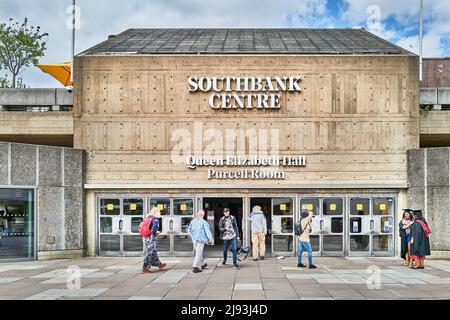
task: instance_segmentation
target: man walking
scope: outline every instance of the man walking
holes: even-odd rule
[[[239,236],[239,232],[236,220],[234,216],[230,212],[230,208],[225,208],[223,212],[224,216],[220,219],[219,224],[219,230],[221,235],[221,239],[222,239],[224,243],[223,252],[223,258],[222,265],[226,265],[228,249],[231,245],[231,247],[233,258],[233,268],[238,270],[239,266],[237,260],[237,241],[240,240]]]
[[[253,249],[253,261],[258,261],[258,253],[260,259],[263,260],[265,259],[265,238],[267,234],[267,222],[262,210],[260,206],[255,206],[252,211],[248,219],[250,220],[251,224],[252,241]]]
[[[188,229],[188,233],[192,239],[195,251],[195,256],[193,264],[193,273],[198,273],[207,268],[208,264],[204,262],[203,256],[203,252],[205,244],[214,244],[214,240],[210,230],[209,224],[203,219],[205,214],[204,210],[199,210],[195,218],[191,222]]]

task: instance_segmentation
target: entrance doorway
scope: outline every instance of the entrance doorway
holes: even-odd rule
[[[219,226],[219,222],[223,215],[223,211],[225,208],[229,208],[231,213],[236,219],[239,231],[239,235],[242,241],[243,212],[243,198],[203,198],[203,209],[205,212],[205,220],[209,223],[212,234],[214,238],[215,244],[214,246],[205,246],[204,252],[206,256],[213,257],[222,257],[223,251],[223,242],[220,238]]]
[[[272,198],[250,198],[250,213],[254,206],[260,206],[266,219],[267,225],[267,235],[265,239],[266,251],[266,256],[271,258],[272,254]],[[251,242],[251,230],[249,226],[248,236]]]

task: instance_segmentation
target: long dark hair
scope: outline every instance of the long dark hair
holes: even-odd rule
[[[308,217],[309,215],[309,213],[305,211],[301,213],[301,219],[304,219]]]
[[[409,214],[410,220],[414,220],[413,214],[409,211],[404,211],[402,217],[402,218],[406,220],[406,214]]]
[[[420,210],[419,212],[415,213],[415,217],[416,215],[417,220],[421,220],[422,221],[428,226],[427,222],[423,216],[423,214]]]

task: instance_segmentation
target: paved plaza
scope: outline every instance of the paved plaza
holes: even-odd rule
[[[412,270],[405,267],[402,260],[397,258],[316,258],[315,263],[319,268],[314,270],[296,268],[296,258],[277,259],[272,258],[257,262],[248,259],[242,263],[239,270],[232,269],[231,265],[222,266],[219,258],[206,259],[210,267],[201,274],[193,274],[190,267],[192,262],[191,258],[167,258],[162,260],[168,263],[167,269],[163,271],[156,270],[150,274],[141,274],[141,258],[85,258],[73,260],[40,261],[9,263],[0,263],[0,299],[51,300],[70,299],[164,300],[168,299],[199,300],[207,299],[236,300],[247,299],[251,300],[326,299],[450,299],[450,261],[442,260],[427,260],[427,267],[423,270]]]

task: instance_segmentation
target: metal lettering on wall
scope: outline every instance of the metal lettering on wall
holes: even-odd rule
[[[222,171],[210,168],[208,170],[208,179],[217,179],[221,180],[228,179],[235,180],[237,179],[264,180],[268,179],[273,180],[282,180],[287,179],[286,173],[279,168],[282,167],[306,167],[306,156],[289,156],[279,157],[275,156],[271,157],[252,157],[248,158],[236,156],[231,156],[224,159],[222,158],[215,158],[190,156],[186,160],[186,164],[188,168],[194,170],[198,167],[265,167],[267,170],[263,170],[246,168],[235,171]]]
[[[290,76],[288,77],[189,77],[188,80],[189,91],[192,93],[197,92],[214,92],[209,99],[209,106],[214,109],[279,109],[281,105],[281,92],[301,92],[301,88],[299,84],[302,78]]]

